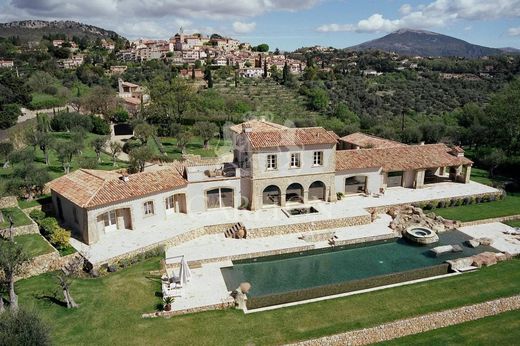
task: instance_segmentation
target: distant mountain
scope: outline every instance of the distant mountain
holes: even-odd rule
[[[366,42],[359,45],[347,48],[353,50],[379,50],[391,52],[395,52],[402,55],[419,56],[454,56],[470,58],[476,58],[488,55],[496,55],[503,54],[505,51],[495,48],[491,48],[472,44],[456,38],[424,30],[400,29],[381,38]]]
[[[81,37],[86,36],[92,39],[101,38],[108,38],[123,37],[115,32],[94,26],[73,21],[54,21],[32,20],[26,20],[7,23],[0,23],[0,37],[5,37],[18,36],[25,41],[40,41],[43,35],[54,34],[64,34],[70,37],[75,35]]]
[[[520,49],[515,48],[511,47],[503,47],[505,48],[500,48],[500,50],[507,53],[520,54]]]

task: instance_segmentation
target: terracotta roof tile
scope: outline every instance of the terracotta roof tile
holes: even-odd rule
[[[336,151],[336,171],[342,171],[354,169],[381,167],[385,172],[410,170],[454,166],[472,164],[472,161],[464,157],[458,157],[450,154],[450,148],[444,144],[433,144],[429,145],[419,145],[384,148],[349,150]]]
[[[121,179],[121,174],[113,172],[81,169],[51,181],[49,184],[50,189],[61,195],[80,207],[86,208],[90,208],[113,203],[124,200],[140,197],[150,194],[186,186],[187,182],[178,171],[177,167],[166,167],[163,169],[151,172],[146,172],[129,175],[126,182]]]
[[[406,146],[406,144],[386,139],[371,135],[365,134],[360,132],[356,132],[340,138],[340,141],[346,142],[360,147],[361,148],[384,148],[400,146]]]
[[[230,130],[236,133],[242,133],[243,126],[250,128],[254,132],[266,132],[276,130],[288,129],[286,128],[288,127],[278,124],[267,121],[254,119],[242,123],[231,126]]]
[[[264,132],[252,132],[246,133],[253,149],[266,148],[283,146],[297,146],[317,144],[337,144],[337,136],[322,128],[318,127],[312,128],[287,128],[283,130]]]

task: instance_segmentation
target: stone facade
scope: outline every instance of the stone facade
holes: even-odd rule
[[[505,312],[520,309],[520,295],[498,299],[491,301],[439,312],[432,313],[411,318],[396,321],[369,328],[363,329],[301,342],[292,345],[305,346],[338,345],[366,345],[394,339],[406,336],[425,332],[482,318],[496,315]]]
[[[498,222],[504,222],[511,221],[520,220],[520,214],[516,214],[516,215],[502,217],[485,219],[461,223],[461,227],[478,225],[482,224]]]

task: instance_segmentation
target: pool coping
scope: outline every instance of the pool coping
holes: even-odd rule
[[[440,275],[408,281],[387,285],[343,293],[304,300],[275,305],[253,309],[248,309],[246,306],[243,310],[244,314],[248,314],[266,311],[274,310],[287,307],[295,306],[334,299],[381,290],[391,288],[413,284],[418,283],[460,275],[468,273],[469,272],[454,272],[451,273]]]

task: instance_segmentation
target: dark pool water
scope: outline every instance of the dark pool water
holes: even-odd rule
[[[447,260],[470,256],[486,251],[497,251],[490,246],[480,246],[476,248],[470,248],[462,243],[471,238],[458,230],[439,234],[440,241],[435,244],[420,246],[409,243],[406,239],[391,240],[385,243],[353,248],[337,248],[318,251],[310,251],[297,254],[278,256],[235,262],[232,267],[222,268],[222,273],[229,291],[237,288],[241,282],[251,282],[252,288],[249,295],[253,297],[269,295],[361,279],[432,266],[440,264]],[[428,250],[436,246],[460,244],[464,252],[444,254],[435,258]]]

